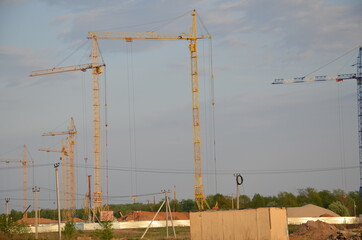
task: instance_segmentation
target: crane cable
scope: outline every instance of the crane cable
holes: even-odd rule
[[[341,176],[342,188],[345,192],[346,190],[346,176],[345,169],[346,165],[345,144],[345,140],[343,128],[344,126],[344,122],[343,109],[342,98],[343,86],[344,85],[338,84],[342,82],[337,82],[338,98],[338,102],[339,122],[339,136],[340,156]],[[347,66],[348,62],[350,62],[353,56],[351,54],[351,58],[347,59],[346,61],[341,67],[338,72],[342,72],[340,71]],[[342,55],[345,56],[346,54]]]
[[[333,60],[325,64],[313,71],[307,74],[302,78],[304,78],[320,70],[336,61],[352,52],[353,51],[354,51],[359,47],[355,47],[350,50],[341,55]]]
[[[217,166],[216,145],[216,137],[215,116],[215,97],[214,92],[215,94],[214,83],[213,60],[213,58],[212,37],[209,40],[209,50],[210,54],[209,58],[209,70],[210,82],[209,86],[210,86],[209,92],[210,90],[211,100],[211,113],[212,117],[211,124],[212,131],[211,135],[212,141],[212,145],[214,165],[215,194],[217,194],[218,190],[217,171]],[[210,34],[200,15],[197,12],[197,18],[201,24],[207,35],[211,35]]]
[[[340,157],[341,173],[342,187],[345,191],[346,189],[346,176],[344,168],[346,166],[345,149],[345,142],[343,130],[344,121],[342,105],[341,96],[341,85],[337,83],[339,85],[337,86],[338,92],[338,101],[339,121],[339,137],[340,153]]]
[[[104,99],[105,103],[104,102],[105,109],[104,113],[105,115],[105,157],[107,170],[106,173],[106,181],[107,203],[107,207],[109,204],[108,196],[109,194],[109,177],[108,166],[109,160],[108,151],[109,147],[108,136],[108,130],[109,126],[108,119],[108,111],[107,92],[107,80],[106,67],[104,67],[104,95],[105,95]]]
[[[128,94],[128,100],[129,122],[129,142],[130,160],[130,164],[131,168],[136,170],[131,172],[131,191],[133,195],[137,195],[137,170],[136,172],[137,166],[136,146],[135,113],[135,90],[133,72],[133,46],[132,41],[128,42],[126,40],[127,62],[127,72]]]
[[[61,61],[57,64],[53,67],[55,68],[58,67],[73,55],[82,48],[89,42],[87,38],[86,40],[83,40],[79,46],[72,52]]]

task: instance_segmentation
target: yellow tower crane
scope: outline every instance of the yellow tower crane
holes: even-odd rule
[[[128,42],[130,42],[134,39],[181,39],[190,41],[189,48],[191,59],[191,73],[192,95],[192,108],[193,130],[194,160],[194,196],[199,209],[204,209],[204,203],[209,207],[204,197],[202,178],[202,166],[200,144],[200,121],[199,98],[198,68],[197,40],[211,38],[209,35],[205,35],[197,36],[197,27],[196,20],[197,14],[195,9],[192,13],[192,22],[190,32],[190,34],[184,33],[163,33],[147,32],[143,33],[115,32],[89,32],[87,38],[89,39],[93,39],[93,46],[97,46],[97,39],[124,39]],[[97,54],[93,54],[93,64],[97,63]],[[101,180],[100,177],[95,174],[95,184]],[[95,197],[94,201],[96,205],[96,198]],[[95,189],[95,192],[100,190]],[[96,192],[93,195],[96,197]]]
[[[92,106],[93,110],[93,142],[94,164],[94,172],[95,178],[94,189],[94,197],[95,207],[99,210],[102,205],[102,192],[101,188],[102,184],[101,171],[101,135],[100,128],[101,130],[100,115],[100,88],[99,79],[98,75],[102,73],[102,68],[106,65],[103,63],[98,63],[99,51],[98,44],[95,38],[93,42],[92,53],[91,57],[92,59],[92,63],[80,65],[70,66],[34,71],[30,75],[30,77],[51,74],[67,72],[76,71],[85,71],[88,69],[93,69],[92,74],[92,98],[93,102]]]
[[[65,145],[62,139],[62,148],[60,149],[41,148],[39,151],[54,152],[60,152],[62,155],[62,190],[62,206],[65,211],[64,217],[68,220],[74,215],[76,207],[75,198],[75,182],[74,159],[74,147],[76,143],[75,140],[75,134],[77,134],[73,118],[71,118],[69,126],[68,131],[54,132],[50,132],[42,134],[42,136],[70,135],[66,139]]]
[[[27,207],[28,209],[27,200],[27,164],[29,163],[33,163],[33,161],[27,161],[27,149],[25,143],[23,147],[22,159],[0,159],[0,162],[11,163],[21,163],[23,167],[23,210],[24,218],[27,218]]]
[[[65,157],[69,156],[66,146],[64,142],[64,139],[62,139],[62,149],[40,148],[39,151],[54,152],[62,153],[61,154],[61,159],[60,157],[62,164],[62,171],[61,175],[62,179],[61,184],[61,194],[62,208],[64,211],[65,209],[63,218],[67,218],[71,216],[71,213],[67,199],[66,193],[68,190],[66,182],[67,182],[67,168],[69,164],[66,164],[67,158]]]

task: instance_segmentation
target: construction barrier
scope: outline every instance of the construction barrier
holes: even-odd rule
[[[190,227],[191,239],[196,240],[246,240],[252,239],[255,240],[289,240],[288,231],[288,222],[285,208],[257,208],[259,209],[212,211],[194,212],[190,213]]]

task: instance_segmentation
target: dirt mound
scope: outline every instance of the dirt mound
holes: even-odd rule
[[[290,217],[319,217],[322,215],[328,214],[329,216],[334,217],[339,217],[339,215],[328,209],[323,208],[312,204],[308,204],[301,207],[288,207],[287,210],[287,216]]]
[[[75,217],[72,219],[74,223],[79,222],[85,222],[85,220]]]
[[[133,211],[118,219],[118,221],[148,221],[152,220],[156,213],[155,212],[139,211]],[[189,220],[189,213],[187,212],[172,212],[172,216],[173,220]],[[166,220],[166,213],[164,212],[159,212],[155,220]],[[170,220],[170,215],[169,218]]]
[[[290,239],[293,240],[319,240],[330,239],[330,236],[335,236],[339,230],[334,226],[323,222],[318,220],[319,221],[309,221],[306,223],[301,225],[299,229],[295,232],[290,235]]]
[[[21,223],[21,222],[27,225],[34,225],[35,223],[35,218],[24,218],[17,221],[17,222]],[[38,222],[39,224],[50,223],[55,223],[58,221],[56,220],[49,219],[43,218],[39,218]]]

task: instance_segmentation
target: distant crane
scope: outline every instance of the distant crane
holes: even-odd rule
[[[197,42],[198,39],[212,38],[208,35],[197,36],[197,29],[196,18],[197,14],[195,9],[192,13],[192,22],[190,34],[184,33],[163,33],[147,32],[143,33],[115,32],[89,32],[87,38],[92,39],[94,43],[99,39],[124,39],[128,42],[132,42],[135,39],[181,39],[190,41],[189,48],[191,57],[192,103],[193,134],[194,156],[194,196],[199,209],[204,209],[204,203],[209,207],[205,199],[202,180],[202,165],[200,145],[200,127],[199,94],[198,71],[198,65]],[[95,182],[100,182],[99,176],[95,175]],[[97,204],[97,195],[94,191],[95,200],[94,198],[94,203]],[[97,63],[97,60],[93,61]],[[95,191],[100,191],[96,189]]]
[[[68,153],[65,146],[64,139],[62,139],[62,149],[40,148],[39,151],[54,152],[62,153],[61,154],[61,159],[60,157],[62,164],[62,172],[61,174],[62,178],[62,182],[61,186],[62,188],[61,192],[62,196],[61,198],[62,202],[62,209],[66,210],[65,211],[65,215],[64,218],[67,218],[68,214],[70,217],[71,213],[68,213],[67,209],[70,209],[67,207],[67,203],[66,201],[67,197],[65,193],[67,191],[66,186],[67,177],[66,179],[67,173],[67,165],[65,164],[66,158],[69,154]]]
[[[23,208],[24,218],[27,218],[27,207],[28,209],[27,200],[27,164],[29,163],[33,163],[33,161],[27,161],[27,149],[25,143],[23,147],[22,159],[0,159],[0,162],[11,163],[21,163],[23,167]]]
[[[278,84],[301,83],[309,82],[328,81],[333,81],[340,82],[344,80],[348,80],[355,79],[357,80],[357,90],[358,112],[358,122],[359,144],[359,152],[360,174],[360,201],[362,204],[362,59],[361,61],[362,55],[362,46],[360,46],[358,54],[356,68],[357,66],[357,72],[352,74],[341,74],[334,76],[325,76],[305,77],[289,78],[275,79],[273,84]]]
[[[65,218],[70,219],[72,215],[74,215],[76,207],[75,200],[75,185],[74,156],[74,145],[76,144],[75,140],[75,136],[77,133],[74,122],[74,118],[71,118],[69,126],[68,131],[54,132],[50,132],[42,134],[42,136],[70,135],[66,138],[66,142],[62,141],[62,148],[60,149],[41,148],[39,151],[54,152],[60,152],[62,155],[61,161],[62,167],[62,204],[65,211]]]
[[[94,198],[95,206],[98,210],[102,205],[102,192],[101,185],[102,187],[101,168],[101,137],[100,108],[100,88],[99,79],[98,75],[101,74],[105,65],[104,63],[98,63],[99,51],[98,44],[95,38],[92,47],[92,52],[91,56],[92,60],[92,63],[72,66],[63,67],[34,71],[30,75],[30,77],[43,75],[50,74],[60,73],[74,71],[85,71],[88,69],[92,69],[92,82],[93,120],[93,141],[94,163],[95,182],[94,183]]]

